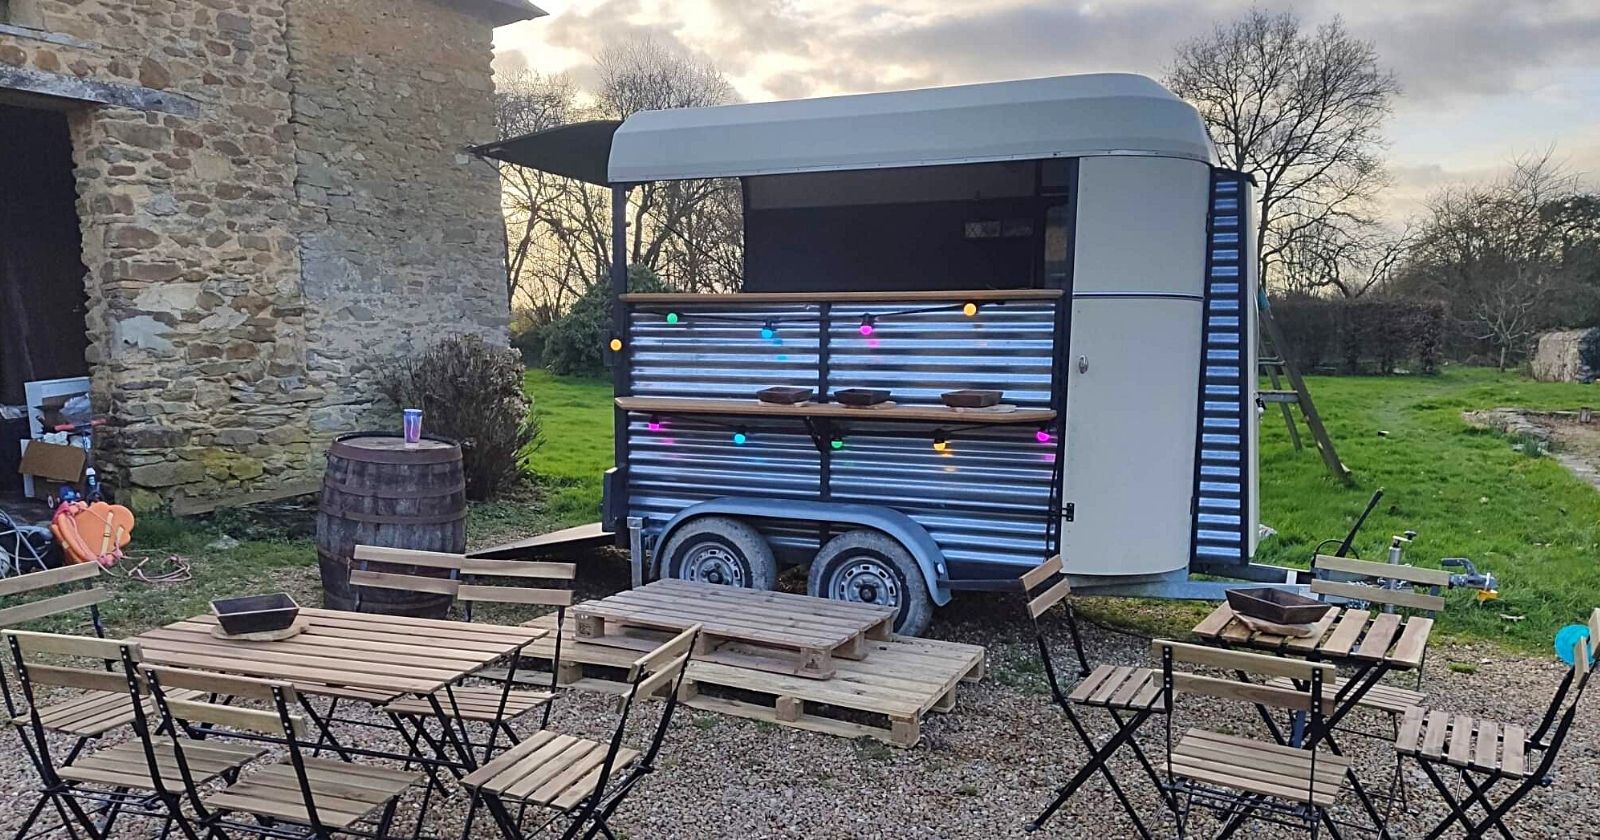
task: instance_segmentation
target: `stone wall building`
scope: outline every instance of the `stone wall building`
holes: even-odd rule
[[[494,170],[462,149],[493,139],[492,29],[543,14],[525,0],[0,0],[0,404],[21,404],[21,381],[88,374],[95,411],[109,422],[96,439],[100,473],[138,507],[193,509],[217,502],[284,495],[314,487],[328,438],[381,420],[373,364],[445,334],[470,331],[504,342],[507,314],[498,187]]]

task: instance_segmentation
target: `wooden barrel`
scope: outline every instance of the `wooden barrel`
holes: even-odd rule
[[[318,514],[316,543],[326,608],[422,617],[444,617],[451,603],[448,596],[399,590],[351,587],[348,581],[354,547],[364,545],[453,553],[465,552],[467,507],[461,449],[455,442],[440,438],[426,438],[416,447],[406,447],[401,436],[378,433],[359,433],[340,437],[330,446]],[[383,571],[444,577],[444,570],[393,566]]]

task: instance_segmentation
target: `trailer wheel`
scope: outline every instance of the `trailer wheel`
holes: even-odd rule
[[[660,569],[668,578],[764,590],[772,590],[776,584],[777,564],[773,551],[764,537],[748,523],[730,517],[706,516],[691,520],[676,530],[662,551]]]
[[[826,543],[812,561],[808,577],[808,591],[810,595],[838,600],[897,607],[899,611],[895,623],[895,632],[904,635],[917,636],[924,632],[931,621],[933,606],[920,569],[907,550],[896,540],[877,530],[861,529],[842,534]]]

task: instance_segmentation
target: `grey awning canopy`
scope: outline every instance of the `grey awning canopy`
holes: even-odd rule
[[[622,123],[582,123],[483,146],[480,154],[600,184],[905,167],[1105,155],[1153,155],[1216,162],[1202,119],[1194,108],[1149,78],[1131,74],[1091,74],[918,90],[724,106],[639,112]]]
[[[607,171],[614,135],[623,122],[614,120],[596,120],[561,126],[483,145],[470,150],[475,154],[603,186],[610,183]]]

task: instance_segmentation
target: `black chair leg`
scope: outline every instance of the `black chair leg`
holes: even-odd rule
[[[52,800],[51,795],[45,794],[40,796],[28,816],[23,822],[20,829],[13,836],[13,840],[21,840],[29,834],[43,810]]]
[[[518,824],[506,809],[504,804],[497,796],[485,794],[482,798],[486,808],[494,819],[505,840],[522,840],[520,829]]]

